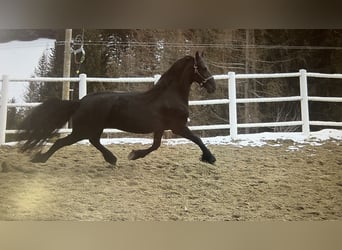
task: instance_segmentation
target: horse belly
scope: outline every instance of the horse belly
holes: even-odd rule
[[[109,125],[108,128],[114,128],[128,132],[135,133],[140,133],[144,134],[148,133],[152,133],[154,130],[152,126],[146,126],[146,124],[136,123],[136,121],[131,121],[127,120],[123,122],[116,122],[112,124]]]
[[[141,111],[141,112],[126,110],[126,112],[116,112],[111,114],[108,124],[106,124],[106,128],[114,128],[133,133],[152,133],[160,126],[160,122],[155,117],[155,116],[148,112]]]

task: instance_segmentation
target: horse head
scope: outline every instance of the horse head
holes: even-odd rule
[[[197,51],[194,58],[194,72],[195,78],[194,76],[194,81],[198,83],[201,87],[206,89],[208,93],[213,93],[216,89],[216,84],[214,79],[202,57],[203,57],[203,52],[200,56],[198,51]]]

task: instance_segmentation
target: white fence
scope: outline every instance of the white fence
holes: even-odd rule
[[[281,126],[301,126],[303,135],[308,138],[310,134],[310,125],[317,125],[338,127],[342,127],[342,122],[328,121],[310,121],[309,116],[309,101],[331,102],[342,102],[342,97],[330,97],[308,96],[308,77],[342,79],[342,74],[332,74],[310,73],[303,69],[298,72],[292,73],[256,74],[237,74],[230,72],[225,75],[214,75],[214,79],[219,80],[227,80],[228,88],[228,95],[226,99],[198,100],[190,101],[188,105],[211,105],[224,104],[229,105],[229,124],[204,125],[198,126],[190,126],[191,130],[229,129],[231,138],[234,140],[238,139],[238,128],[274,127]],[[7,112],[8,107],[31,107],[39,105],[39,103],[8,103],[8,85],[12,82],[60,82],[67,81],[79,83],[79,97],[80,99],[87,94],[87,82],[104,82],[117,83],[121,82],[140,83],[154,83],[159,79],[160,74],[153,77],[135,78],[98,78],[88,77],[84,74],[80,74],[79,77],[67,78],[48,78],[44,77],[34,78],[9,78],[6,74],[2,78],[1,100],[0,113],[0,145],[5,143],[5,135],[17,132],[16,130],[6,130]],[[301,104],[301,121],[295,121],[276,122],[258,123],[251,123],[237,124],[237,103],[282,102],[286,102],[290,101],[299,101]],[[299,78],[300,92],[300,96],[280,97],[256,98],[236,98],[236,83],[238,79],[275,78],[287,78],[292,77]],[[119,130],[113,129],[105,129],[104,132],[119,132]],[[59,129],[61,133],[71,132],[71,129]]]

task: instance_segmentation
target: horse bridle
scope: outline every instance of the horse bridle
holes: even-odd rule
[[[194,69],[195,74],[197,74],[202,80],[203,81],[199,83],[200,87],[204,87],[205,83],[209,80],[213,78],[213,76],[212,75],[206,78],[207,77],[205,77],[199,72],[198,67],[198,66],[195,58]]]

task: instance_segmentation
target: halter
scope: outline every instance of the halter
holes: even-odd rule
[[[202,80],[203,81],[199,83],[200,87],[204,87],[205,83],[209,80],[213,78],[213,76],[212,75],[206,78],[199,72],[196,60],[196,57],[195,60],[194,67],[194,71]]]

